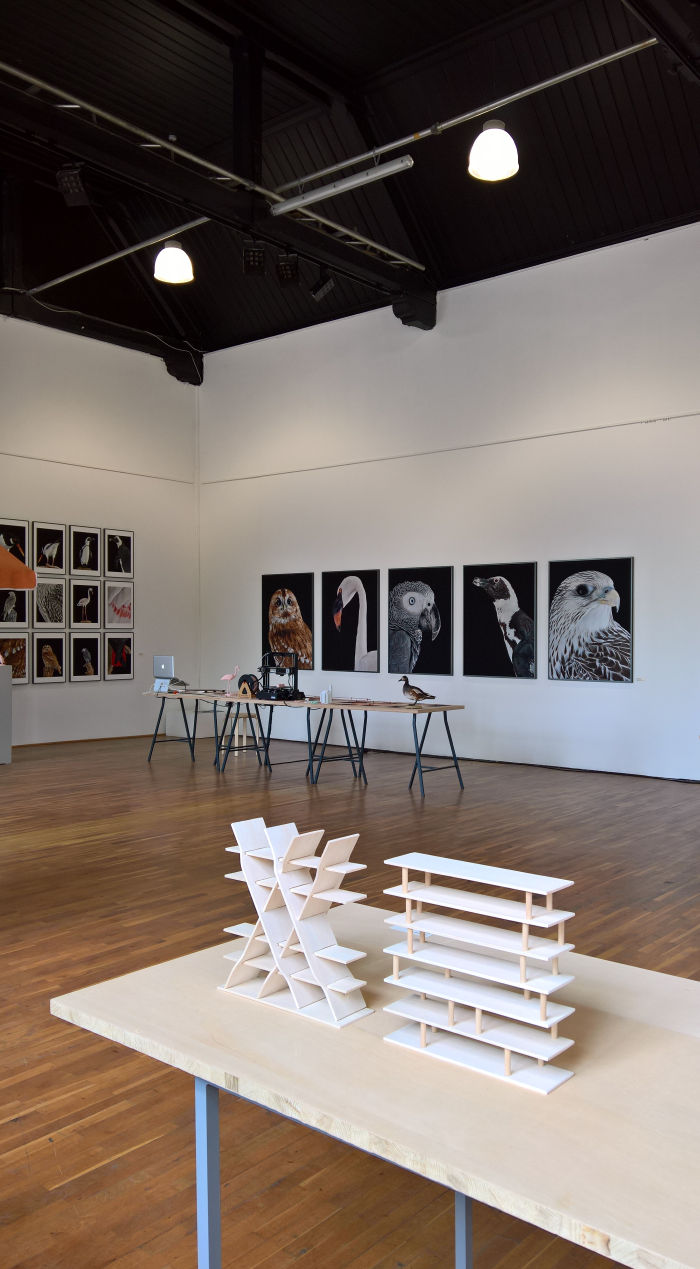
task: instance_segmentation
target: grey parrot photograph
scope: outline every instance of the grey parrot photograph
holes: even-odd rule
[[[76,632],[71,634],[70,643],[70,681],[87,681],[92,682],[99,681],[101,674],[101,638],[99,634],[85,636],[84,632]]]
[[[390,673],[410,674],[416,667],[421,674],[451,675],[452,671],[453,571],[451,566],[389,570],[388,627],[388,669]]]
[[[584,682],[632,682],[632,557],[552,562],[549,567],[549,679]]]
[[[534,679],[536,675],[536,563],[502,564],[463,566],[464,649],[463,672],[465,676],[479,676]]]

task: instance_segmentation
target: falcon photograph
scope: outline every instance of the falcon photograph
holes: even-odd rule
[[[345,570],[322,573],[322,667],[324,671],[336,671],[379,672],[379,570]]]
[[[465,676],[479,676],[534,679],[536,674],[536,563],[505,564],[500,563],[476,566],[463,566],[463,610],[464,614],[463,639],[463,672]]]
[[[66,570],[65,547],[66,529],[65,525],[34,521],[33,526],[33,566],[38,575],[57,574],[65,574]]]
[[[268,574],[262,576],[262,652],[297,653],[299,670],[313,669],[313,573]]]
[[[71,525],[69,539],[70,574],[89,574],[93,576],[99,576],[101,571],[101,530],[97,528]]]
[[[632,682],[632,583],[633,561],[631,557],[551,562],[549,568],[549,679],[584,682]]]
[[[388,671],[400,675],[421,674],[452,675],[453,581],[453,568],[449,566],[388,569]]]
[[[33,657],[33,682],[37,684],[50,682],[57,683],[66,683],[65,664],[65,635],[49,634],[35,632],[34,636]]]
[[[99,634],[85,634],[81,632],[72,632],[70,638],[70,681],[96,682],[101,680],[101,638]]]

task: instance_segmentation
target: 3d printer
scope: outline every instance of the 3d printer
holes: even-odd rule
[[[263,656],[259,672],[262,677],[262,683],[256,695],[258,699],[273,701],[281,701],[304,700],[306,695],[298,689],[298,655],[294,653],[282,653],[266,652]],[[273,674],[282,677],[287,676],[287,683],[273,686],[270,681]]]

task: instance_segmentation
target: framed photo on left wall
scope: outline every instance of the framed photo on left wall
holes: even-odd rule
[[[23,633],[13,635],[1,635],[0,640],[0,651],[4,664],[11,666],[12,672],[12,684],[27,684],[29,680],[29,634]]]
[[[35,632],[33,638],[33,684],[56,683],[66,683],[65,650],[65,633],[46,632]]]
[[[110,681],[134,679],[133,665],[133,634],[113,634],[105,633],[103,637],[104,641],[104,679]]]
[[[71,525],[69,533],[69,572],[74,575],[83,575],[100,576],[101,570],[101,532],[100,528]]]
[[[297,652],[299,670],[313,669],[313,573],[282,573],[262,576],[262,652]]]

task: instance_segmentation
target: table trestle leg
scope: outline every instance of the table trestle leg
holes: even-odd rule
[[[219,1123],[219,1089],[202,1078],[195,1077],[195,1130],[197,1230],[198,1269],[221,1269],[222,1261],[221,1240]]]
[[[455,1257],[454,1261],[455,1269],[474,1269],[473,1246],[472,1199],[459,1192],[455,1192]]]

